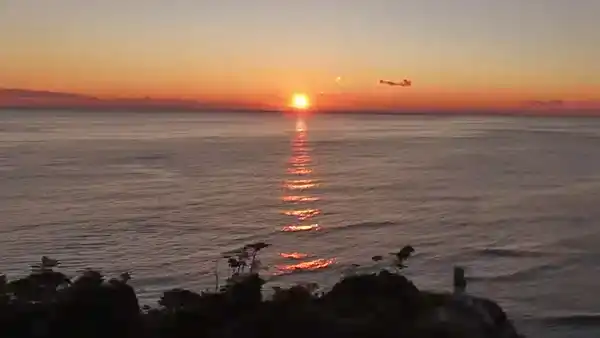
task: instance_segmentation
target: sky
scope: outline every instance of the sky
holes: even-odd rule
[[[0,5],[0,88],[18,88],[78,93],[103,97],[146,97],[190,99],[203,101],[260,104],[275,107],[286,104],[294,92],[306,92],[315,107],[347,109],[377,108],[386,109],[446,109],[479,108],[500,109],[525,105],[543,106],[545,102],[558,102],[600,108],[600,1],[594,0],[260,0],[1,0]],[[377,84],[380,79],[398,81],[406,78],[413,81],[412,87],[393,87]]]

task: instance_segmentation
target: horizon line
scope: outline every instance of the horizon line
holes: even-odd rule
[[[76,107],[72,106],[66,107],[18,107],[0,106],[0,111],[51,111],[84,112],[111,113],[155,113],[170,114],[174,113],[203,114],[213,114],[217,113],[234,114],[282,114],[286,115],[290,114],[323,115],[359,115],[382,116],[380,115],[403,117],[410,116],[429,117],[456,117],[460,116],[495,117],[520,117],[565,118],[600,118],[600,112],[588,110],[568,111],[555,111],[555,113],[549,114],[542,112],[511,110],[423,110],[421,111],[409,110],[329,110],[295,111],[291,109],[286,110],[241,108],[190,109],[182,108],[154,107],[88,107],[90,106]]]
[[[196,112],[203,113],[218,112],[233,113],[237,112],[244,113],[252,112],[257,113],[285,113],[296,112],[292,107],[280,107],[264,104],[239,103],[235,104],[216,101],[203,101],[195,99],[173,98],[156,98],[151,96],[102,98],[97,96],[72,92],[0,87],[0,110],[64,110],[126,112],[134,110],[140,112]],[[382,108],[369,107],[359,108],[338,108],[307,109],[306,113],[331,114],[411,115],[434,115],[455,116],[459,115],[522,116],[554,116],[577,117],[600,117],[600,109],[595,107],[583,108],[570,108],[554,104],[549,106],[510,108],[503,109],[493,108],[421,108],[394,108],[390,107]],[[2,102],[3,94],[8,96],[7,102]],[[33,102],[29,100],[39,100],[47,102]],[[550,102],[556,103],[556,100]]]

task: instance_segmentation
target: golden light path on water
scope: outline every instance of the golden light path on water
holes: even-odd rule
[[[319,181],[310,176],[314,173],[313,163],[308,142],[308,133],[306,121],[300,113],[297,117],[295,131],[291,143],[291,155],[288,161],[287,173],[290,177],[283,182],[284,193],[281,200],[287,207],[280,212],[294,220],[288,224],[283,226],[280,230],[293,236],[293,233],[318,231],[322,229],[321,225],[313,220],[323,211],[314,203],[319,201],[320,197],[311,194],[312,189],[319,188]],[[335,262],[335,258],[319,258],[298,262],[300,260],[308,259],[311,254],[294,251],[282,252],[278,255],[283,259],[294,260],[294,263],[276,265],[279,274],[283,274],[301,271],[312,271],[326,268]]]
[[[282,228],[283,233],[284,232],[292,232],[309,231],[314,230],[316,231],[321,229],[320,225],[315,223],[316,224],[302,225],[287,225]]]
[[[297,180],[295,181],[286,182],[285,185],[286,188],[292,190],[304,190],[316,187],[319,185],[309,180]]]
[[[293,252],[291,253],[280,253],[279,255],[284,258],[295,259],[302,259],[308,257],[308,255],[303,253]]]
[[[298,271],[316,270],[325,268],[335,263],[335,259],[331,258],[332,259],[318,259],[310,261],[295,264],[283,265],[277,267],[282,273],[286,273]]]
[[[288,172],[289,174],[300,175],[308,175],[312,173],[312,169],[308,168],[288,168]]]
[[[283,211],[283,215],[284,214],[288,216],[296,216],[299,221],[303,221],[312,218],[321,213],[322,212],[318,209],[312,209],[308,208],[308,209],[295,210],[291,210]]]
[[[321,198],[313,196],[303,196],[295,195],[292,195],[288,196],[284,196],[282,197],[282,201],[287,202],[312,202],[317,201]]]

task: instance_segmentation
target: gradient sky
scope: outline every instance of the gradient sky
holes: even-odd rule
[[[168,97],[284,105],[293,92],[306,92],[321,107],[387,107],[391,108],[510,107],[527,100],[600,101],[600,1],[593,0],[213,0],[4,0],[0,2],[0,87],[37,89],[73,92],[109,97],[138,96]],[[398,80],[412,78],[413,88],[377,86],[378,79]],[[339,85],[334,80],[343,77]]]

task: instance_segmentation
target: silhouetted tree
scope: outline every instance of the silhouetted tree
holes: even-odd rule
[[[198,293],[183,289],[174,289],[164,292],[156,307],[144,306],[141,310],[136,295],[129,283],[131,275],[125,272],[117,278],[106,279],[99,271],[87,270],[71,280],[55,270],[59,262],[48,257],[42,258],[41,263],[33,266],[30,275],[10,282],[0,274],[0,337],[24,337],[47,338],[62,337],[175,338],[218,337],[228,338],[299,337],[403,337],[426,338],[450,337],[517,338],[518,335],[500,307],[492,301],[461,295],[422,292],[400,272],[406,260],[415,250],[408,245],[394,255],[394,271],[384,269],[371,274],[356,274],[342,279],[327,292],[317,293],[319,286],[313,282],[285,288],[276,288],[272,299],[263,299],[262,289],[265,282],[254,268],[260,250],[269,246],[261,242],[245,246],[227,257],[232,272],[226,285],[220,291]],[[383,256],[373,256],[372,261],[377,262],[383,261]],[[440,310],[447,315],[440,316]]]

